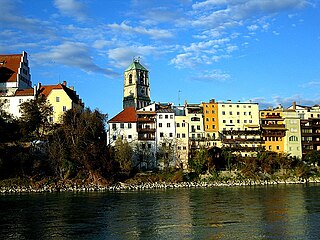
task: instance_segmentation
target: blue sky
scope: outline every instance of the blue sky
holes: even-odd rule
[[[0,54],[28,52],[33,83],[54,84],[64,81],[73,86],[88,107],[93,109],[97,108],[111,117],[122,110],[123,84],[123,71],[131,62],[134,57],[140,57],[142,64],[149,69],[152,101],[179,103],[179,90],[181,104],[186,100],[192,104],[213,99],[219,100],[246,101],[250,100],[260,103],[261,108],[281,104],[287,107],[293,101],[306,105],[320,104],[320,2],[315,0],[182,0],[53,0],[0,0]]]

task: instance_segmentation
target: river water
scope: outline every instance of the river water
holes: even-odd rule
[[[45,193],[0,195],[0,239],[161,239],[320,239],[320,185],[311,184],[307,185],[288,185],[241,187],[218,187],[212,188],[153,190],[119,192]]]

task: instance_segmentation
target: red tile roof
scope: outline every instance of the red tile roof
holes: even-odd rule
[[[69,97],[73,102],[78,104],[82,104],[82,103],[79,97],[76,93],[77,92],[67,87],[66,85],[62,84],[58,84],[56,85],[47,85],[41,86],[39,91],[38,94],[43,96],[46,98],[48,97],[52,90],[57,90],[59,89],[64,90]]]
[[[17,78],[16,75],[17,77],[18,70],[20,66],[21,59],[23,55],[21,54],[13,54],[9,55],[0,55],[0,82],[16,82]]]
[[[137,116],[136,111],[134,107],[130,107],[123,110],[118,114],[107,122],[111,123],[120,123],[137,122]]]
[[[22,89],[18,90],[15,92],[15,96],[33,96],[34,94],[34,89],[32,88],[28,88],[30,89]]]

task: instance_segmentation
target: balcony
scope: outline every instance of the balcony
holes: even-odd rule
[[[141,133],[139,132],[144,133],[153,133],[157,130],[154,128],[137,128],[138,133]]]
[[[286,130],[285,125],[286,124],[262,124],[261,127],[262,125],[262,129],[267,130]]]
[[[252,138],[246,139],[242,138],[226,139],[227,138],[223,139],[222,140],[223,143],[228,143],[226,144],[231,143],[229,144],[236,143],[242,143],[240,144],[247,143],[263,143],[264,141],[265,140]]]
[[[138,117],[137,121],[140,122],[155,122],[155,119],[154,118],[146,117]]]
[[[224,135],[260,135],[261,133],[261,131],[259,130],[223,130],[222,133]]]
[[[262,133],[262,136],[265,137],[284,137],[285,135],[285,131],[266,131]]]

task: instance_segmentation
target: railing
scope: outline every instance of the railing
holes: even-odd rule
[[[154,128],[137,128],[137,131],[139,132],[143,132],[150,133],[148,132],[153,133],[157,130]]]
[[[261,127],[262,125],[262,129],[277,129],[286,130],[285,125],[286,124],[262,124]]]

